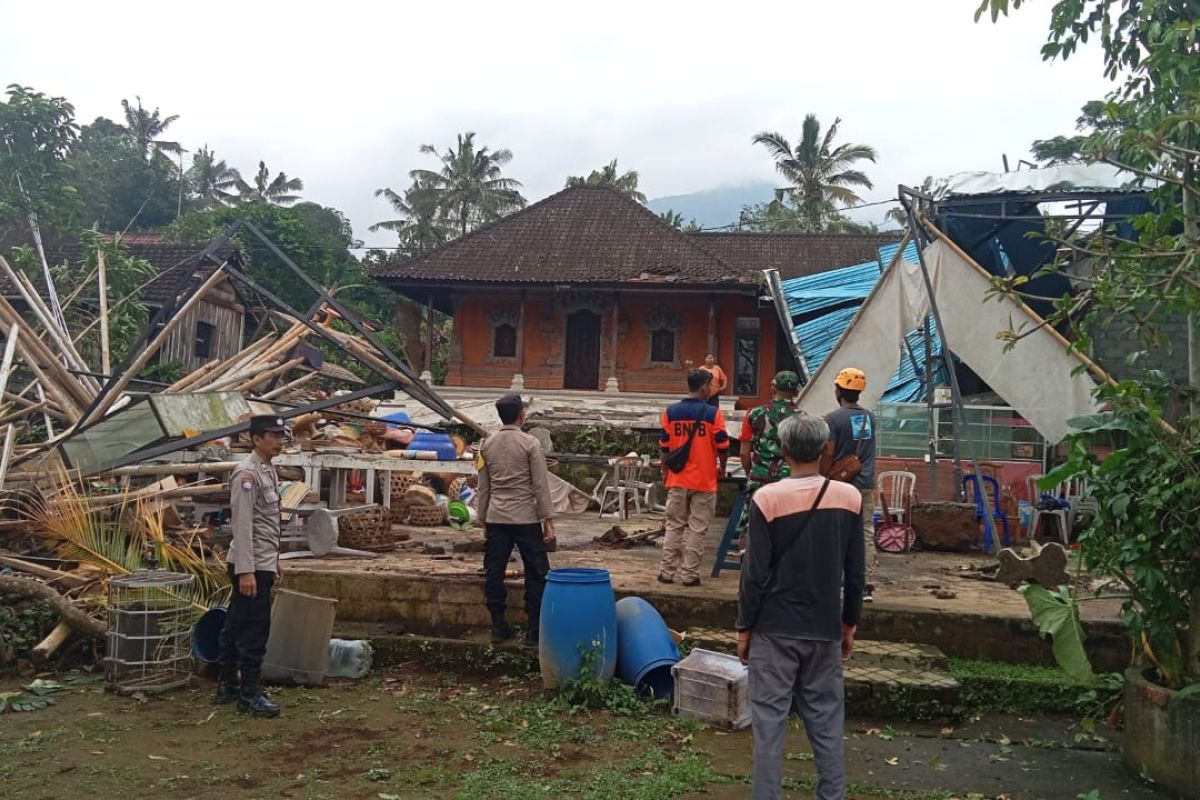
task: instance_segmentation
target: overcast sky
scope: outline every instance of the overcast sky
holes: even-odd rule
[[[968,170],[1002,170],[1001,153],[1015,166],[1032,139],[1070,132],[1081,104],[1107,92],[1095,50],[1064,63],[1043,64],[1038,51],[1047,27],[1051,2],[1033,2],[998,24],[972,22],[977,0],[731,2],[481,3],[232,2],[176,3],[94,2],[61,3],[0,0],[0,78],[72,100],[81,123],[100,115],[121,119],[120,99],[140,95],[146,105],[181,117],[168,133],[191,151],[204,144],[249,176],[259,161],[305,181],[305,199],[341,209],[370,244],[394,245],[391,233],[369,234],[368,225],[392,216],[373,190],[386,185],[402,192],[412,168],[431,166],[432,158],[417,153],[420,143],[448,146],[458,131],[475,130],[478,142],[515,153],[506,173],[523,182],[530,202],[560,189],[567,175],[585,173],[617,156],[621,167],[639,170],[643,192],[652,197],[773,178],[773,161],[749,139],[761,129],[779,130],[795,142],[804,113],[816,113],[824,124],[842,116],[842,140],[872,144],[881,157],[868,171],[876,186],[866,200],[894,198],[897,184]]]

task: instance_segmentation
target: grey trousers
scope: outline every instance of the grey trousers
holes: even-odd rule
[[[797,639],[753,632],[751,639],[748,681],[748,691],[753,733],[753,800],[779,800],[782,796],[782,770],[789,716],[794,696],[813,752],[818,775],[817,800],[844,800],[846,779],[844,761],[844,692],[840,642]]]

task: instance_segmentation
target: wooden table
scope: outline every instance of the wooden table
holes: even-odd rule
[[[385,488],[390,486],[390,472],[446,473],[468,475],[476,475],[475,462],[468,460],[439,460],[421,457],[408,451],[390,451],[379,453],[368,453],[348,451],[295,451],[281,453],[272,460],[273,465],[299,467],[305,471],[305,483],[319,492],[321,472],[328,470],[331,476],[328,506],[332,509],[345,505],[347,480],[352,470],[365,470],[365,503],[375,504],[375,476],[381,474]],[[385,508],[390,508],[390,491],[384,489],[382,503]]]

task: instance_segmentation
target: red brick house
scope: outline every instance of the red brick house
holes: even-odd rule
[[[731,379],[729,393],[749,402],[765,399],[773,372],[792,365],[772,304],[763,298],[762,269],[777,267],[784,279],[872,260],[880,244],[896,240],[891,236],[720,234],[684,234],[639,204],[608,188],[571,187],[419,257],[375,267],[373,277],[410,299],[453,316],[454,337],[447,386],[662,393],[679,394],[687,361],[699,364],[712,351]]]

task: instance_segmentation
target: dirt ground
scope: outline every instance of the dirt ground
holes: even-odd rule
[[[182,798],[442,798],[521,800],[528,798],[742,798],[748,796],[752,749],[750,732],[719,733],[658,708],[629,714],[572,710],[543,696],[537,678],[480,680],[430,674],[411,663],[355,682],[339,681],[321,688],[285,688],[272,693],[285,711],[279,720],[247,719],[228,706],[210,706],[211,681],[145,699],[106,694],[97,682],[62,692],[50,709],[0,716],[0,796],[25,800],[63,800],[87,797]],[[950,798],[1071,799],[1096,789],[1103,800],[1163,798],[1122,769],[1115,750],[1118,734],[1106,731],[1085,734],[1068,719],[983,717],[953,728],[848,720],[846,750],[852,800],[946,800]],[[813,765],[802,730],[791,735],[785,765],[789,798],[811,797]],[[18,687],[19,680],[0,678],[0,692]]]
[[[980,567],[997,564],[995,557],[984,553],[913,552],[905,554],[878,553],[876,608],[897,610],[936,609],[940,612],[1028,618],[1028,606],[1018,593],[1003,584],[981,579]],[[661,551],[661,539],[657,545],[614,550],[593,541],[616,523],[613,519],[599,520],[594,512],[557,520],[558,550],[550,555],[551,567],[587,566],[607,568],[617,591],[668,591],[707,597],[735,598],[738,590],[738,571],[724,571],[716,578],[708,578],[727,520],[718,517],[706,539],[707,552],[702,567],[702,586],[688,589],[677,584],[667,589],[655,582]],[[446,550],[444,555],[430,556],[417,550],[392,552],[370,560],[351,558],[300,559],[283,561],[285,572],[310,570],[372,573],[387,572],[427,575],[482,574],[482,553],[454,553],[454,544],[482,541],[482,529],[462,532],[448,527],[430,528],[395,526],[415,540]],[[1120,600],[1105,599],[1080,604],[1084,620],[1119,620]],[[655,523],[653,516],[621,523],[632,530]],[[514,553],[513,568],[521,567]]]

